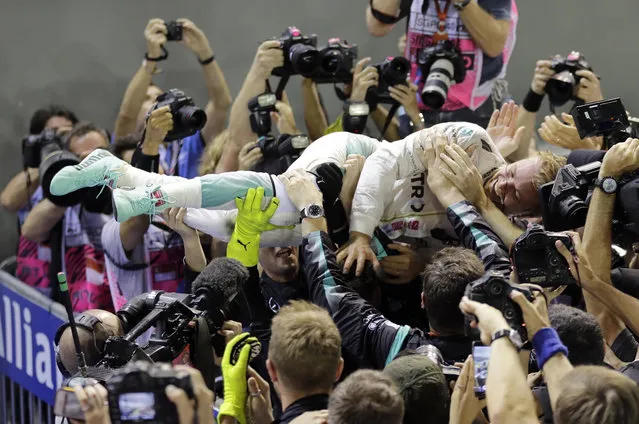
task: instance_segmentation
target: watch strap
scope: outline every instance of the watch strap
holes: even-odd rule
[[[608,194],[612,194],[616,192],[618,187],[618,182],[614,177],[608,176],[607,177],[599,178],[595,179],[594,184],[594,186],[600,188],[603,192]],[[614,181],[615,185],[615,190],[613,191],[607,191],[604,187],[605,182],[607,181],[610,180]]]
[[[492,335],[491,340],[491,344],[497,340],[503,338],[508,338],[508,339],[518,351],[522,348],[523,344],[521,342],[517,343],[513,338],[519,335],[515,330],[508,328],[510,329],[502,329],[497,331]]]

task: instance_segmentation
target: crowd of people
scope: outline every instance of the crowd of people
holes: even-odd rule
[[[212,423],[214,405],[219,423],[435,423],[639,423],[639,293],[636,289],[637,234],[616,224],[632,221],[635,212],[619,201],[621,187],[639,167],[639,140],[629,132],[582,137],[572,113],[554,114],[555,108],[574,100],[574,108],[604,100],[598,77],[578,52],[560,58],[549,45],[548,58],[536,62],[527,96],[518,104],[507,94],[506,69],[516,42],[518,15],[515,0],[370,0],[364,14],[370,35],[385,36],[405,18],[406,28],[395,59],[371,66],[371,58],[353,59],[337,90],[344,99],[344,110],[331,123],[316,85],[336,77],[350,48],[335,41],[338,70],[322,80],[304,66],[316,59],[314,47],[297,28],[289,28],[279,40],[263,41],[234,100],[207,36],[192,21],[151,19],[144,31],[147,46],[143,61],[127,86],[114,126],[80,121],[81,113],[54,104],[33,113],[25,143],[25,167],[3,187],[0,204],[18,217],[20,235],[15,276],[58,302],[64,300],[55,275],[65,271],[80,344],[87,365],[101,367],[111,339],[124,337],[159,301],[168,312],[173,302],[190,306],[178,313],[195,310],[203,292],[208,306],[207,355],[194,346],[170,347],[172,364],[146,376],[172,375],[146,405],[140,389],[126,391],[108,379],[96,385],[75,377],[81,370],[71,327],[64,325],[56,337],[60,366],[88,424],[140,421]],[[202,111],[180,90],[163,90],[152,83],[167,55],[164,45],[175,40],[193,52],[202,69],[210,100]],[[301,77],[305,132],[298,123],[284,90],[271,91],[270,76]],[[203,321],[190,317],[181,328],[175,319],[137,337],[139,347],[174,328],[197,334]],[[574,186],[589,193],[579,222],[568,190],[567,175],[577,175]],[[537,149],[537,137],[572,153],[566,157]],[[552,111],[537,128],[538,112],[547,93]],[[557,211],[541,193],[551,186],[561,210]],[[213,368],[221,370],[223,385],[215,384]],[[581,174],[574,167],[597,162]]]

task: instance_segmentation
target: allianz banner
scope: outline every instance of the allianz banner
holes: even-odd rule
[[[33,303],[7,286],[0,284],[0,372],[8,377],[36,396],[49,404],[53,404],[55,393],[62,382],[63,378],[56,365],[54,343],[54,338],[57,328],[64,322],[42,307]]]

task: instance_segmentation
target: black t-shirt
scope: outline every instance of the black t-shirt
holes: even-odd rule
[[[306,397],[298,400],[291,404],[283,413],[280,419],[273,422],[273,424],[285,424],[289,423],[301,415],[306,412],[317,411],[327,409],[329,396],[328,394],[320,394]]]

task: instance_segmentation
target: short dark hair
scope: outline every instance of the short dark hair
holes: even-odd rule
[[[447,424],[449,420],[450,396],[449,388],[441,368],[427,357],[422,355],[403,351],[402,356],[395,359],[385,367],[383,373],[391,378],[397,386],[404,401],[404,413],[403,424]]]
[[[554,304],[549,306],[548,313],[551,325],[557,332],[562,342],[568,349],[569,353],[568,358],[573,365],[602,365],[605,353],[604,345],[603,332],[596,319],[593,315],[573,307],[561,304]]]
[[[31,118],[29,126],[29,133],[34,135],[39,134],[44,130],[49,119],[53,117],[63,117],[69,120],[74,125],[78,124],[78,119],[74,113],[66,107],[59,105],[50,105],[44,108],[41,108],[35,111]]]
[[[463,331],[464,323],[464,317],[459,308],[459,304],[464,294],[465,289],[468,284],[484,275],[485,270],[482,262],[472,250],[459,247],[448,247],[437,252],[425,269],[423,276],[423,283],[424,305],[430,325],[436,332],[458,332]]]
[[[392,380],[379,371],[363,369],[356,371],[339,384],[330,396],[328,407],[328,424],[362,424],[377,423],[398,424],[402,423],[404,409],[403,400]]]
[[[140,142],[140,135],[132,133],[127,135],[116,138],[110,148],[112,154],[122,160],[124,152],[131,150],[135,150]]]
[[[65,136],[64,140],[65,148],[70,149],[70,143],[73,138],[85,136],[87,134],[91,132],[98,132],[103,136],[107,143],[110,143],[110,139],[108,133],[102,128],[91,122],[84,121],[75,125]]]

